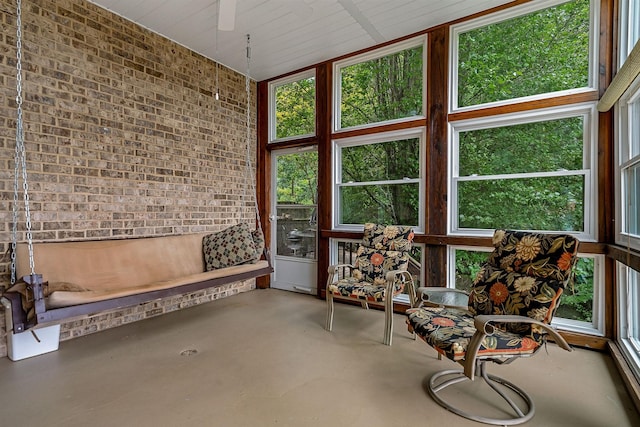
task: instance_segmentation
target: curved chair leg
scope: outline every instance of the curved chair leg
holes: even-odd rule
[[[332,293],[328,292],[326,294],[327,307],[327,311],[325,329],[328,331],[332,331],[333,317],[334,306]]]
[[[430,378],[428,390],[432,398],[440,405],[446,409],[456,414],[465,418],[487,424],[503,426],[520,424],[528,421],[534,416],[535,410],[534,404],[530,396],[523,390],[512,383],[496,376],[487,374],[483,362],[480,362],[478,367],[480,375],[489,386],[502,398],[510,405],[516,415],[509,418],[500,419],[484,417],[466,412],[451,404],[440,397],[438,393],[448,387],[457,383],[470,380],[461,370],[447,370],[436,373]],[[515,393],[522,398],[527,408],[521,408],[496,385],[499,384]],[[442,381],[437,381],[448,376],[449,378]]]
[[[393,328],[393,297],[389,298],[385,298],[385,328],[384,333],[383,344],[391,346],[392,342]]]

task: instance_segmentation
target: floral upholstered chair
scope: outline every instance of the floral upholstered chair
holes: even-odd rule
[[[523,390],[508,381],[486,373],[485,362],[508,363],[519,357],[531,356],[545,344],[548,334],[561,348],[571,351],[569,345],[550,325],[564,290],[570,279],[577,256],[578,240],[568,235],[554,235],[503,230],[496,230],[493,239],[494,250],[477,275],[469,296],[467,309],[442,306],[422,306],[406,310],[409,331],[414,332],[441,355],[461,364],[465,369],[438,372],[431,377],[428,388],[430,394],[440,405],[457,414],[473,420],[496,425],[513,425],[525,422],[534,416],[534,406],[532,400]],[[470,413],[444,400],[439,393],[447,387],[465,380],[473,380],[475,376],[481,376],[508,404],[505,409],[514,411],[510,418],[490,418]],[[420,288],[418,292],[428,293],[430,288]],[[517,397],[518,405],[511,397]]]
[[[329,275],[326,289],[327,315],[325,329],[332,331],[334,304],[334,299],[355,301],[360,302],[363,308],[368,308],[368,303],[384,305],[385,315],[384,344],[391,345],[392,339],[393,315],[393,297],[403,292],[407,286],[412,307],[415,300],[415,291],[412,276],[407,270],[409,263],[409,253],[414,235],[411,227],[399,226],[385,226],[369,223],[364,225],[364,234],[363,239],[357,251],[355,265],[340,264],[329,266]]]

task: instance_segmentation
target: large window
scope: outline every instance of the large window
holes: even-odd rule
[[[595,79],[593,54],[594,46],[595,20],[590,18],[590,0],[532,2],[520,7],[509,8],[503,12],[452,27],[451,110],[484,104],[503,103],[509,100],[537,97],[553,93],[569,93],[593,89]]]
[[[635,45],[640,39],[640,0],[620,0],[620,24],[619,65],[622,66],[622,65]]]
[[[424,135],[422,131],[411,130],[407,131],[376,134],[363,137],[339,139],[334,142],[334,183],[334,226],[340,228],[372,222],[402,225],[409,225],[421,228],[423,183],[421,167],[422,150]]]
[[[315,73],[314,70],[272,82],[269,86],[270,94],[270,134],[269,141],[284,140],[299,137],[315,135],[316,116],[315,107],[316,90],[315,85]]]
[[[424,36],[391,47],[336,63],[334,67],[334,92],[335,96],[334,113],[334,130],[365,126],[385,122],[403,120],[409,118],[423,116],[423,96],[424,78],[423,74]]]
[[[616,242],[630,250],[640,250],[640,76],[638,76],[618,101],[616,108],[617,171],[616,182]],[[640,382],[640,272],[622,263],[617,263],[617,279],[618,327],[617,342],[636,377]],[[624,64],[628,56],[640,38],[640,0],[620,0],[620,33],[618,50],[620,55],[619,59],[620,67]]]
[[[619,125],[617,135],[619,136],[618,153],[619,164],[618,171],[618,189],[619,199],[618,214],[618,243],[625,246],[629,246],[640,250],[640,122],[640,78],[639,76],[619,102],[617,114]]]
[[[640,272],[618,263],[618,284],[619,290],[617,303],[620,308],[619,315],[619,326],[618,335],[621,348],[636,376],[640,381]]]
[[[425,36],[421,36],[341,61],[334,63],[333,82],[334,139],[333,144],[333,227],[340,229],[359,229],[362,224],[369,222],[414,226],[418,231],[423,229],[424,181],[422,168],[423,150],[425,138],[425,122],[406,123],[410,128],[398,131],[388,131],[388,125],[405,123],[416,118],[424,118],[423,105],[425,80],[424,76]],[[345,138],[337,134],[342,130],[358,128],[358,136]]]
[[[465,236],[490,236],[496,228],[503,228],[547,232],[569,233],[584,241],[597,241],[597,115],[595,102],[583,102],[585,95],[597,97],[598,0],[542,0],[529,2],[472,20],[451,26],[449,108],[449,133],[448,234]],[[566,290],[554,321],[555,325],[564,329],[598,335],[604,335],[604,259],[602,255],[580,254],[573,286]],[[489,249],[474,247],[449,247],[448,286],[468,290]]]
[[[472,120],[452,122],[451,131],[450,232],[455,233],[490,235],[495,228],[511,228],[527,230],[568,231],[587,239],[594,239],[595,200],[591,197],[595,188],[595,181],[591,172],[594,166],[595,110],[592,104],[581,104],[576,106],[539,110],[534,113],[512,114]]]

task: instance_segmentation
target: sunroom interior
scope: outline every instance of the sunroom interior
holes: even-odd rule
[[[352,262],[366,222],[411,226],[415,234],[409,269],[417,286],[436,286],[467,290],[491,248],[493,231],[500,228],[574,235],[580,243],[573,285],[565,294],[552,324],[586,363],[594,353],[615,367],[607,379],[623,396],[620,422],[634,426],[640,409],[640,19],[640,0],[536,0],[456,2],[436,8],[438,2],[325,0],[285,1],[193,1],[174,15],[152,1],[0,0],[2,26],[0,63],[2,84],[0,126],[2,219],[0,294],[13,286],[12,223],[21,242],[73,242],[131,239],[218,232],[242,221],[262,229],[273,270],[270,275],[148,301],[59,320],[61,348],[102,352],[100,364],[113,357],[111,346],[131,349],[127,333],[146,343],[154,327],[171,329],[170,318],[201,326],[208,304],[230,311],[265,300],[287,313],[292,302],[315,313],[298,321],[307,335],[328,334],[345,346],[355,328],[372,332],[355,347],[384,359],[384,350],[398,360],[409,346],[431,351],[411,340],[401,318],[412,302],[406,293],[395,298],[396,340],[387,351],[378,339],[385,315],[346,305],[333,332],[324,331],[323,305],[329,265]],[[83,356],[59,352],[1,365],[3,390],[14,388],[19,371],[29,364],[34,388],[46,368],[74,371],[61,356],[81,365]],[[25,162],[20,168],[16,146],[16,86],[22,93]],[[282,26],[282,22],[299,25],[289,36],[270,40],[259,35],[263,25]],[[0,355],[6,360],[13,332],[2,307],[0,319]],[[364,36],[344,42],[340,27],[356,24]],[[25,200],[31,208],[28,220],[12,209]],[[467,426],[446,411],[439,422]],[[290,417],[283,425],[323,425]],[[315,42],[301,39],[305,27],[316,31]],[[228,12],[236,26],[229,31],[220,20]],[[571,375],[589,375],[588,365],[562,379],[571,383]],[[526,367],[534,384],[540,366]],[[319,39],[317,18],[328,35]],[[260,356],[258,337],[249,348]],[[429,400],[422,387],[410,392]],[[16,60],[16,41],[21,43],[22,57]],[[225,336],[231,351],[243,352]],[[253,340],[249,324],[242,339]],[[241,417],[235,425],[250,425],[250,420]],[[562,363],[572,364],[570,354],[561,356]],[[413,375],[422,375],[418,364],[412,367]],[[163,338],[181,335],[162,331]],[[429,16],[423,8],[438,9]],[[274,18],[289,15],[289,22]]]

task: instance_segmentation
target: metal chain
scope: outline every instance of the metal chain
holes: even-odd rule
[[[251,176],[252,170],[251,154],[250,150],[251,144],[250,113],[251,107],[250,72],[250,60],[251,54],[250,39],[250,35],[247,33],[247,45],[246,49],[247,67],[245,78],[245,89],[247,98],[246,113],[246,147],[247,151],[246,156],[247,160],[246,179],[251,187],[254,197],[254,204],[256,212],[256,216],[258,224],[258,228],[262,228],[261,220],[259,210],[256,191],[254,181]],[[247,185],[244,185],[244,191],[243,200],[246,201],[246,193]]]
[[[26,162],[26,153],[24,143],[24,137],[23,114],[22,105],[23,101],[22,92],[22,17],[21,0],[17,0],[16,14],[17,38],[16,45],[17,51],[16,56],[17,62],[16,67],[17,71],[16,76],[17,83],[16,88],[17,93],[16,97],[17,111],[16,134],[16,145],[14,179],[13,222],[12,232],[11,255],[11,284],[13,285],[16,281],[16,257],[17,235],[18,209],[18,180],[19,172],[21,171],[23,183],[22,186],[26,220],[26,233],[28,244],[30,270],[32,275],[35,274],[35,266],[33,253],[32,230],[29,201]]]

